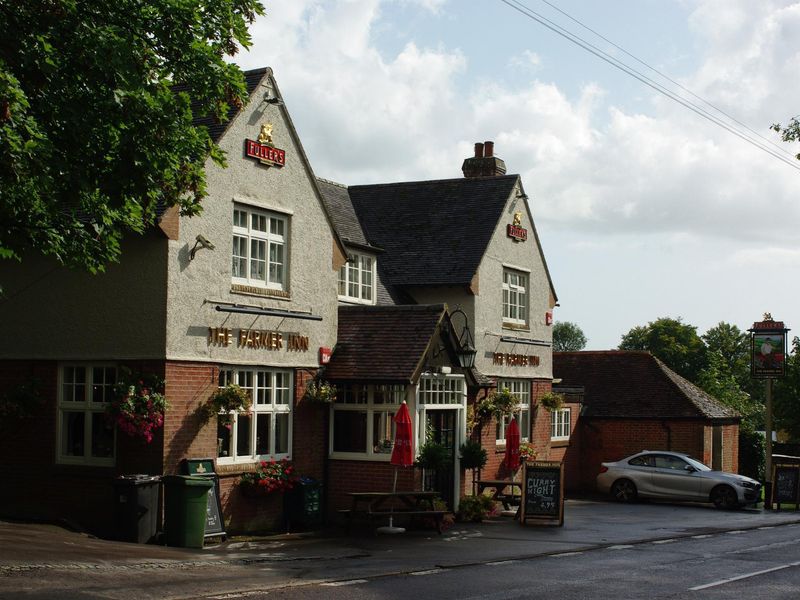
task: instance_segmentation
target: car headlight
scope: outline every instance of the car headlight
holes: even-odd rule
[[[740,481],[739,484],[742,487],[749,489],[758,489],[760,485],[759,483],[755,482],[744,481]]]

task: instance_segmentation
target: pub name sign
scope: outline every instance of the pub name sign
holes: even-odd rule
[[[234,344],[240,348],[275,350],[284,350],[298,352],[305,352],[309,350],[309,338],[295,333],[278,332],[269,330],[237,329],[221,327],[217,328],[209,327],[208,332],[208,346],[228,347]]]
[[[493,364],[496,365],[519,366],[539,366],[540,362],[540,358],[534,355],[530,355],[506,353],[493,353]]]

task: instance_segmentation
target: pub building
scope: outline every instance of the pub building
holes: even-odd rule
[[[339,273],[339,341],[325,376],[343,390],[332,409],[329,486],[333,507],[346,508],[345,491],[363,488],[346,473],[363,472],[388,487],[392,478],[388,452],[378,443],[389,436],[383,418],[405,396],[416,428],[415,449],[429,437],[448,446],[451,462],[446,473],[416,473],[417,480],[408,482],[437,490],[453,510],[460,495],[472,493],[471,476],[460,467],[458,448],[469,438],[480,441],[490,458],[481,475],[489,480],[509,476],[502,463],[508,419],[495,420],[468,428],[469,407],[493,390],[507,388],[518,400],[516,415],[523,440],[536,447],[539,459],[563,459],[580,411],[570,402],[557,411],[538,410],[540,396],[552,390],[552,312],[557,300],[520,175],[507,175],[504,161],[494,155],[493,142],[475,143],[475,154],[462,163],[463,178],[368,185],[345,186],[320,178],[319,185],[339,235],[347,247],[348,263]],[[351,328],[383,321],[382,340],[389,347],[401,347],[405,321],[411,322],[413,312],[400,317],[410,307],[440,303],[448,307],[448,325],[458,350],[471,344],[477,352],[471,369],[457,369],[457,365],[430,365],[431,352],[415,352],[416,365],[427,365],[420,376],[408,369],[396,388],[389,387],[386,357],[376,358],[380,344],[363,354],[364,363],[355,368],[350,359]],[[358,446],[347,446],[354,441],[347,431],[358,431]],[[397,395],[387,404],[387,389],[394,389]],[[375,374],[364,368],[374,363]],[[347,350],[343,355],[341,346],[347,340]]]
[[[279,527],[282,510],[280,497],[251,499],[238,492],[239,478],[262,460],[290,458],[297,472],[321,480],[324,475],[326,414],[300,398],[337,341],[337,275],[347,256],[332,225],[312,171],[270,69],[258,69],[245,74],[250,101],[242,110],[231,109],[227,123],[198,118],[227,155],[228,168],[206,163],[208,192],[201,215],[185,219],[174,208],[166,210],[153,230],[124,239],[120,261],[98,276],[69,271],[42,257],[26,256],[23,262],[1,261],[0,275],[6,293],[0,315],[0,385],[8,403],[35,388],[32,413],[25,418],[8,413],[2,422],[3,492],[0,496],[0,515],[65,520],[104,536],[114,535],[115,481],[120,474],[179,474],[182,459],[213,458],[219,478],[223,516],[228,531],[267,530]],[[104,411],[124,366],[145,379],[153,374],[164,380],[168,406],[163,427],[155,430],[151,443],[126,435],[105,418]],[[214,391],[228,383],[237,383],[253,397],[250,412],[235,415],[230,426],[203,418],[202,408]]]

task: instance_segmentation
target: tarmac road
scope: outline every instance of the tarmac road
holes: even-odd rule
[[[678,540],[733,531],[747,531],[800,522],[800,513],[757,509],[722,511],[706,505],[647,503],[628,505],[588,500],[567,500],[564,526],[521,525],[509,517],[498,517],[479,523],[458,524],[440,536],[433,531],[416,530],[393,536],[373,535],[371,531],[357,530],[347,537],[339,528],[311,534],[282,535],[263,538],[236,538],[199,550],[183,549],[105,541],[50,525],[0,522],[0,598],[106,598],[143,600],[149,598],[187,598],[231,594],[230,598],[241,597],[242,592],[341,582],[480,565],[665,540]]]

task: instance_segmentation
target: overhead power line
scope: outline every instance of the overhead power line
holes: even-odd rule
[[[676,82],[586,26],[545,0],[542,0],[572,20],[613,46],[687,92],[729,119],[735,124],[730,124],[685,97],[681,96],[587,41],[533,10],[518,0],[500,0],[506,5],[547,28],[641,82],[668,98],[678,103],[757,148],[795,169],[800,171],[800,165],[791,154],[738,121]],[[738,128],[738,125],[765,141],[754,140],[752,135]],[[774,145],[776,149],[769,147]]]

